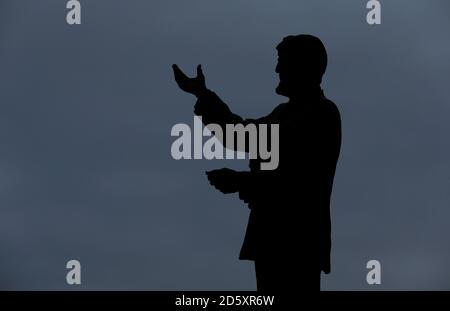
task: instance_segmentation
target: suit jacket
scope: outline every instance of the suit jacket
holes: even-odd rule
[[[326,273],[330,273],[331,228],[330,211],[330,201],[334,176],[341,145],[341,125],[340,114],[335,104],[324,96],[323,91],[319,89],[294,101],[278,105],[269,115],[258,119],[244,119],[232,113],[228,107],[214,92],[208,91],[198,97],[194,112],[202,117],[204,124],[217,123],[224,129],[225,124],[269,124],[279,124],[279,166],[273,171],[260,171],[261,158],[250,160],[250,173],[245,174],[245,180],[239,190],[239,197],[249,205],[250,213],[245,237],[239,256],[242,260],[272,259],[276,260],[294,256],[298,263],[316,267]]]

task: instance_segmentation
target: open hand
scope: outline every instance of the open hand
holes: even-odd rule
[[[210,184],[223,193],[227,194],[230,193],[234,193],[239,191],[239,172],[226,168],[221,168],[223,169],[213,170],[206,173],[208,177]]]
[[[200,64],[197,67],[197,76],[193,78],[190,78],[175,64],[172,65],[175,81],[176,81],[180,89],[186,92],[194,95],[198,97],[201,93],[207,90],[205,82],[205,78]]]

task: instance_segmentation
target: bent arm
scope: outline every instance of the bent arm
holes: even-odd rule
[[[213,123],[217,124],[223,127],[227,124],[241,124],[245,122],[243,118],[231,112],[229,108],[219,97],[214,91],[206,90],[197,96],[197,100],[196,104],[194,108],[194,112],[197,116],[201,116],[204,124],[207,125]]]
[[[245,119],[238,115],[233,113],[225,103],[220,98],[214,91],[206,90],[197,96],[197,101],[193,112],[198,116],[202,117],[203,124],[211,130],[225,148],[236,151],[248,152],[251,147],[249,140],[256,139],[252,143],[256,144],[259,136],[259,124],[265,124],[269,123],[269,116],[264,117],[257,119]],[[241,144],[238,143],[238,139],[236,139],[236,131],[244,131],[245,143]],[[214,124],[218,125],[222,130],[222,135],[217,135]],[[227,125],[233,133],[234,137],[227,137]]]

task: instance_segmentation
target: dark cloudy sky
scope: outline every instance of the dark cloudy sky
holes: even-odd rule
[[[285,35],[303,33],[317,34],[324,42],[329,52],[329,67],[324,82],[325,94],[340,107],[343,123],[343,145],[335,182],[332,205],[333,235],[332,274],[323,277],[323,289],[450,290],[450,87],[450,3],[446,0],[418,1],[382,1],[382,25],[367,26],[365,0],[333,1],[265,0],[191,1],[97,0],[82,1],[82,26],[68,26],[65,21],[65,0],[1,0],[0,5],[0,289],[74,289],[65,284],[66,261],[77,258],[82,264],[82,284],[77,289],[172,290],[255,290],[253,264],[237,260],[249,211],[235,196],[223,196],[208,185],[203,171],[224,166],[245,170],[247,161],[174,161],[170,154],[172,125],[181,122],[192,124],[193,97],[178,90],[172,79],[171,64],[176,62],[191,75],[199,62],[203,64],[208,87],[214,90],[239,114],[252,117],[265,115],[286,99],[275,95],[276,45]],[[366,262],[371,259],[380,260],[382,267],[382,284],[374,288],[366,284]]]

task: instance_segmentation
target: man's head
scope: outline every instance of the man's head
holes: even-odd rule
[[[278,53],[278,62],[276,67],[276,71],[279,75],[280,81],[276,90],[277,94],[289,97],[293,97],[307,90],[315,88],[320,85],[327,66],[327,55],[325,47],[319,38],[309,35],[301,35],[289,36],[285,37],[277,47]]]

